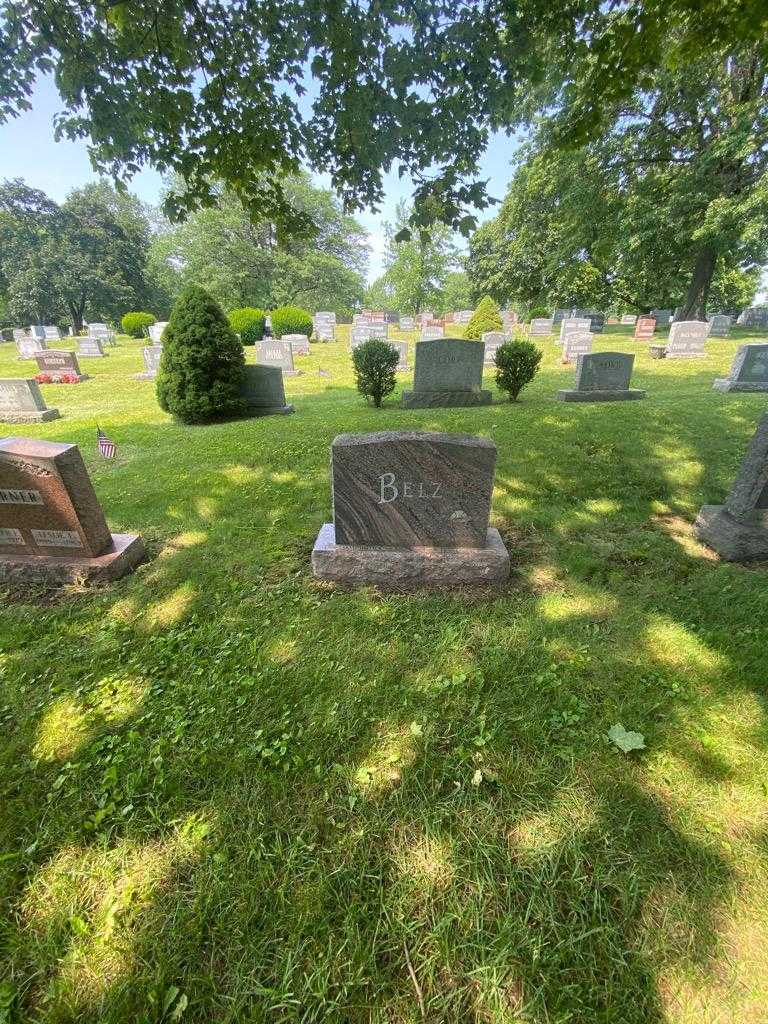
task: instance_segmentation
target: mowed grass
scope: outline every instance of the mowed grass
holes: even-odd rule
[[[82,361],[93,379],[77,386],[42,386],[61,420],[5,432],[79,443],[113,531],[142,533],[152,560],[110,589],[8,597],[3,606],[0,783],[0,1020],[16,1022],[448,1022],[760,1024],[768,1015],[767,719],[768,567],[722,564],[693,538],[691,525],[701,503],[722,501],[766,402],[765,396],[715,394],[711,380],[726,373],[740,338],[708,341],[706,360],[652,361],[626,328],[596,338],[596,349],[638,352],[633,384],[649,391],[645,402],[566,406],[553,398],[574,376],[547,338],[542,371],[517,405],[406,412],[392,399],[378,412],[355,394],[346,344],[315,345],[285,386],[297,414],[198,427],[177,426],[156,407],[153,384],[136,382],[141,344],[125,339],[104,360]],[[514,573],[501,594],[402,594],[341,590],[312,580],[309,555],[318,529],[330,516],[329,445],[339,432],[413,428],[481,433],[499,446],[492,518],[510,548]],[[604,738],[616,722],[645,734],[646,750],[626,757]],[[33,374],[7,344],[0,349],[0,376]],[[96,455],[96,423],[120,446],[114,463]]]

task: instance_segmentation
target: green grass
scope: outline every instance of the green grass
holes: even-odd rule
[[[649,391],[643,403],[563,405],[552,396],[574,378],[546,338],[543,368],[518,405],[405,412],[391,399],[379,413],[356,396],[344,345],[316,345],[285,388],[297,414],[194,428],[175,425],[157,408],[153,384],[136,382],[141,343],[124,340],[104,361],[87,360],[91,381],[41,389],[62,419],[12,432],[80,444],[112,529],[143,534],[152,560],[110,589],[10,597],[4,604],[0,668],[0,1022],[448,1022],[757,1024],[766,1020],[768,919],[766,702],[768,590],[765,568],[721,564],[692,538],[691,524],[701,503],[722,500],[766,402],[763,395],[718,395],[710,386],[730,365],[738,340],[708,342],[706,360],[651,361],[626,327],[601,336],[595,348],[639,352],[633,384]],[[400,595],[338,589],[312,581],[308,560],[316,532],[329,515],[329,444],[338,432],[396,428],[462,431],[490,436],[499,447],[492,519],[509,545],[515,571],[501,595]],[[616,722],[645,734],[647,750],[625,757],[604,736]],[[120,445],[114,464],[97,458],[96,422]],[[0,349],[0,376],[33,373],[6,345]]]

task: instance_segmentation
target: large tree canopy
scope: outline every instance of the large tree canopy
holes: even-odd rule
[[[65,106],[57,128],[66,137],[91,139],[94,165],[126,180],[145,163],[177,175],[182,187],[168,195],[167,210],[174,214],[212,202],[216,181],[223,181],[247,206],[277,221],[295,223],[296,211],[285,196],[281,178],[305,163],[330,173],[335,188],[351,208],[374,204],[383,197],[382,172],[397,162],[416,184],[417,224],[437,217],[466,232],[475,224],[465,207],[485,205],[484,183],[472,180],[490,129],[514,126],[544,104],[558,103],[568,110],[566,141],[597,128],[610,104],[633,93],[663,62],[704,52],[719,54],[738,41],[753,40],[767,47],[765,0],[630,0],[617,5],[594,0],[527,0],[388,0],[378,3],[338,0],[183,0],[84,3],[79,0],[6,0],[0,8],[0,115],[10,116],[26,107],[37,75],[52,72]]]
[[[560,149],[552,144],[569,118],[568,108],[556,109],[542,119],[521,161],[498,217],[481,228],[472,239],[470,267],[475,292],[532,303],[606,305],[609,301],[639,310],[660,304],[680,305],[683,318],[704,315],[714,281],[718,298],[745,293],[756,267],[768,257],[768,63],[755,46],[718,57],[705,56],[658,71],[646,90],[617,105],[603,135],[580,148]]]

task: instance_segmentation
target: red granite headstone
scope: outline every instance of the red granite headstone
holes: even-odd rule
[[[639,317],[636,322],[634,336],[635,340],[647,339],[654,336],[656,325],[656,320],[651,317]]]

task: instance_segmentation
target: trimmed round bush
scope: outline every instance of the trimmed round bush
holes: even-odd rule
[[[367,398],[372,399],[377,409],[382,405],[382,399],[394,390],[396,382],[395,372],[399,359],[398,351],[386,342],[376,339],[372,339],[353,349],[352,358],[358,391]]]
[[[481,300],[466,327],[464,333],[464,339],[480,340],[483,333],[493,331],[502,331],[503,325],[499,305],[491,298],[487,296]]]
[[[164,334],[164,343],[156,385],[157,398],[161,408],[185,423],[202,423],[218,418],[243,414],[247,408],[242,393],[245,382],[245,360],[242,346],[217,302],[200,286],[189,286],[180,296],[174,306]]]
[[[271,311],[271,328],[273,336],[280,338],[285,334],[304,334],[309,338],[313,333],[313,322],[311,314],[305,310],[295,306],[283,306]]]
[[[131,337],[138,338],[143,338],[146,334],[146,329],[150,326],[156,323],[156,317],[152,314],[148,312],[129,312],[123,315],[121,321],[123,332]]]
[[[245,307],[231,310],[227,316],[232,330],[239,334],[243,345],[251,345],[262,340],[264,334],[266,315],[263,310],[251,307]]]
[[[501,345],[496,351],[494,361],[497,369],[495,375],[496,383],[500,390],[506,391],[509,395],[510,401],[516,401],[520,392],[534,377],[538,369],[543,353],[534,343],[526,340],[514,340]]]

